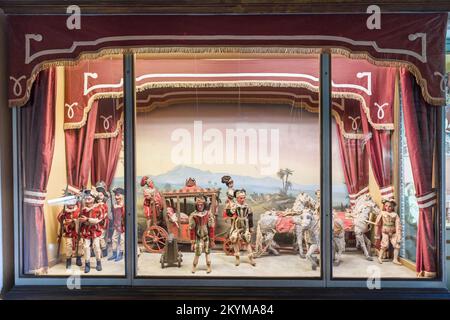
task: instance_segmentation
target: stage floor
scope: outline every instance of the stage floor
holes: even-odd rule
[[[181,277],[245,277],[307,278],[313,278],[320,277],[320,270],[313,271],[309,263],[305,260],[292,253],[283,253],[279,256],[268,255],[255,259],[256,263],[255,268],[249,264],[246,255],[242,254],[240,267],[234,266],[234,256],[227,256],[221,251],[213,251],[212,256],[212,272],[207,274],[204,256],[201,257],[196,274],[191,274],[191,268],[194,254],[190,252],[183,252],[183,262],[181,267],[167,267],[162,269],[160,265],[160,254],[155,254],[143,252],[138,259],[138,276],[151,277]],[[361,253],[356,251],[344,252],[342,263],[337,267],[333,267],[333,277],[362,278],[366,279],[374,275],[374,271],[379,272],[380,278],[416,278],[415,272],[404,266],[399,266],[387,261],[381,265],[376,261],[367,261]],[[95,262],[92,258],[93,265],[89,274],[84,274],[83,269],[75,265],[71,266],[74,271],[79,271],[82,276],[119,276],[124,275],[124,260],[117,262],[102,260],[103,271],[99,272],[95,270]],[[66,271],[64,262],[49,268],[48,276],[61,276],[70,275],[71,271]]]

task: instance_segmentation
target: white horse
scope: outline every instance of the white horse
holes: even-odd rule
[[[300,257],[309,260],[311,263],[312,270],[316,270],[319,263],[318,258],[314,255],[316,251],[320,248],[320,222],[312,209],[305,209],[299,217],[299,223],[296,223],[296,232]],[[303,240],[306,234],[308,232],[309,247],[305,256],[303,248]]]
[[[292,218],[293,223],[296,225],[300,223],[300,216],[305,209],[309,209],[313,210],[316,206],[316,202],[312,197],[302,191],[297,197],[293,205],[292,209],[287,209],[284,211],[278,211],[273,209],[262,214],[257,224],[256,243],[256,248],[255,252],[256,256],[262,255],[266,250],[273,254],[278,255],[279,245],[275,242],[274,237],[277,232],[276,229],[277,224],[281,219]],[[263,249],[265,245],[267,249]]]
[[[354,229],[356,240],[356,246],[361,248],[367,260],[372,261],[373,259],[370,253],[371,243],[370,239],[365,234],[371,229],[369,225],[374,223],[370,221],[373,213],[376,217],[380,213],[380,209],[369,194],[366,194],[359,197],[356,202],[351,214],[353,218]]]

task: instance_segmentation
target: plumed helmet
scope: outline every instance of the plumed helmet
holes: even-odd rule
[[[226,175],[221,178],[221,182],[227,185],[231,182],[233,182],[232,178],[230,177],[232,176]]]
[[[206,202],[206,197],[200,194],[201,195],[197,195],[195,198],[195,203],[196,205],[201,204],[205,204]]]
[[[115,195],[120,194],[120,195],[124,195],[125,193],[125,192],[124,188],[120,187],[116,187],[112,190]]]
[[[106,183],[102,181],[98,181],[95,187],[95,188],[98,193],[102,193],[106,198],[110,195],[108,195]]]
[[[82,192],[84,198],[89,197],[93,197],[95,198],[98,194],[96,190],[94,189],[96,188],[91,188],[93,189],[84,189]]]
[[[151,177],[145,176],[143,177],[142,178],[140,183],[141,187],[147,186],[146,185],[151,188],[154,188],[154,182],[149,178]]]
[[[190,187],[196,186],[196,179],[191,177],[190,176],[187,180],[186,178],[185,185],[185,186]]]

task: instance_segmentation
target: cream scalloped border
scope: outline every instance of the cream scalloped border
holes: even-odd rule
[[[164,88],[218,88],[253,87],[283,87],[304,88],[313,92],[319,92],[319,87],[303,81],[275,81],[269,80],[251,81],[244,80],[240,81],[208,81],[202,82],[198,81],[176,82],[149,82],[136,87],[136,92],[140,92],[147,89]],[[360,102],[371,126],[378,130],[394,130],[394,124],[378,124],[373,122],[371,117],[369,108],[366,104],[365,100],[360,94],[349,92],[332,92],[332,97],[343,98],[351,98]],[[93,102],[97,99],[106,98],[122,97],[124,92],[120,92],[98,93],[93,95],[89,98],[87,107],[84,110],[82,121],[75,123],[64,123],[64,130],[69,129],[75,129],[80,128],[85,125],[88,113],[92,107]]]
[[[427,81],[421,74],[418,68],[412,63],[408,61],[385,59],[376,59],[366,51],[353,51],[345,47],[337,46],[307,47],[296,46],[290,47],[268,46],[255,47],[243,46],[234,47],[232,46],[217,46],[200,47],[196,46],[144,47],[125,46],[123,47],[106,47],[93,51],[81,54],[73,59],[59,59],[48,61],[44,61],[36,65],[33,69],[30,77],[26,83],[26,93],[22,98],[9,100],[9,107],[20,107],[26,104],[29,98],[32,86],[38,73],[43,70],[53,66],[66,66],[75,65],[81,60],[90,59],[94,59],[113,54],[138,53],[146,53],[172,55],[181,54],[193,55],[194,54],[223,54],[227,53],[244,54],[262,54],[266,56],[277,56],[285,54],[304,55],[319,54],[325,51],[335,54],[341,55],[351,59],[363,59],[375,65],[381,66],[404,67],[414,75],[418,84],[421,88],[423,97],[428,103],[439,106],[445,105],[445,98],[432,97],[429,93]]]

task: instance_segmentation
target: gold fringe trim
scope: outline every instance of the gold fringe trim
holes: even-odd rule
[[[417,273],[417,278],[436,278],[437,274],[436,272],[432,272],[422,271]]]
[[[365,51],[352,51],[346,48],[340,47],[333,47],[329,49],[333,53],[352,59],[363,59],[374,65],[379,66],[394,67],[401,68],[403,67],[413,74],[417,82],[421,88],[422,95],[426,101],[430,104],[438,106],[445,106],[446,102],[444,97],[432,97],[428,90],[428,84],[427,80],[423,77],[420,71],[416,65],[408,61],[392,59],[375,59],[372,55]],[[442,70],[435,70],[438,71],[442,71],[443,74],[446,71]]]
[[[123,92],[107,92],[105,93],[98,93],[93,95],[89,98],[87,106],[83,109],[83,113],[82,120],[78,122],[72,122],[64,123],[63,129],[65,130],[72,129],[78,129],[82,127],[86,124],[88,114],[92,108],[93,103],[98,99],[115,98],[119,98],[123,96]]]
[[[111,132],[99,133],[94,134],[94,139],[99,139],[114,138],[118,136],[122,129],[124,118],[124,114],[122,111],[120,118],[116,123],[116,126],[115,131]]]
[[[428,103],[439,106],[445,105],[445,98],[439,97],[433,97],[428,93],[427,80],[423,78],[418,68],[410,62],[401,60],[383,59],[376,59],[366,51],[352,51],[344,47],[331,47],[327,46],[319,47],[303,47],[299,46],[291,47],[277,47],[271,46],[249,47],[242,46],[240,47],[224,46],[192,47],[141,47],[125,46],[123,47],[107,47],[94,51],[83,53],[73,59],[59,59],[41,62],[34,67],[32,71],[29,79],[27,79],[25,96],[18,99],[12,99],[8,102],[10,107],[20,107],[26,104],[29,99],[31,88],[38,73],[43,70],[55,66],[72,66],[77,64],[80,60],[97,59],[109,55],[132,53],[138,54],[143,53],[171,55],[187,55],[227,54],[261,54],[265,56],[276,56],[289,54],[294,55],[306,55],[319,54],[326,51],[335,54],[341,55],[351,59],[364,59],[373,64],[380,66],[405,67],[415,76],[417,83],[422,87],[422,94],[424,98]]]

